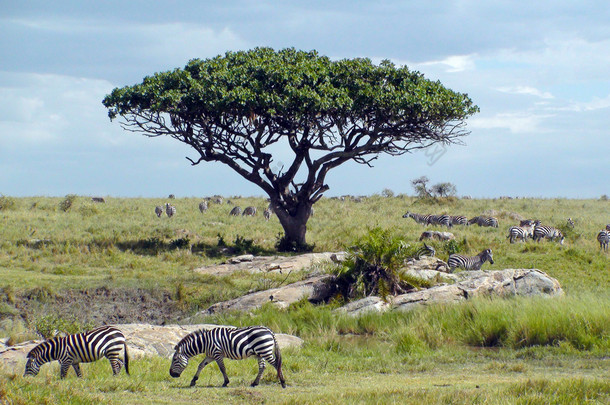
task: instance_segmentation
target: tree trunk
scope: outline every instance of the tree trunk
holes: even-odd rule
[[[284,230],[284,236],[278,246],[278,250],[283,251],[303,251],[312,249],[306,244],[306,225],[311,213],[312,203],[302,203],[297,206],[293,213],[282,207],[273,208]]]

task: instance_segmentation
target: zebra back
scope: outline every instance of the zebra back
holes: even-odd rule
[[[549,226],[539,225],[534,228],[533,238],[535,241],[539,241],[544,238],[550,239],[552,241],[556,239],[560,239],[560,244],[563,244],[565,238],[563,234],[559,229]]]
[[[473,257],[471,257],[459,254],[454,254],[450,255],[447,263],[450,272],[453,272],[455,268],[461,268],[465,270],[480,270],[483,264],[487,261],[494,265],[493,256],[491,249],[486,249],[477,255]]]
[[[608,246],[610,242],[610,231],[605,230],[601,230],[597,235],[597,239],[600,244],[600,249],[606,251],[608,250]]]
[[[241,207],[237,206],[236,206],[232,208],[229,214],[233,216],[237,216],[241,215],[242,210]]]

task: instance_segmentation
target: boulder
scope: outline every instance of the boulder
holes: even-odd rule
[[[280,308],[284,308],[297,301],[306,298],[313,302],[322,302],[329,298],[334,291],[334,287],[327,282],[332,276],[328,275],[316,276],[291,284],[285,286],[262,291],[255,292],[241,297],[215,304],[200,314],[207,315],[221,312],[234,311],[249,311],[257,308],[268,302],[272,302]]]

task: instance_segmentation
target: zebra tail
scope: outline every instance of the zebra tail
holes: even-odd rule
[[[129,370],[129,361],[128,350],[126,342],[124,342],[124,356],[125,370],[127,375],[130,375]]]

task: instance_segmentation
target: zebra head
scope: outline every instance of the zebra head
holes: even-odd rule
[[[412,213],[408,211],[409,212],[407,212],[402,216],[403,218],[407,218],[411,217]]]
[[[560,245],[563,245],[565,237],[562,232],[558,230],[557,234],[557,237],[561,238],[560,239]]]
[[[40,345],[35,347],[29,352],[27,356],[27,360],[25,368],[24,377],[29,376],[36,376],[39,372],[41,366],[46,362],[42,358],[43,351],[41,349]]]
[[[486,250],[480,253],[482,263],[486,262],[484,261],[488,261],[491,263],[489,264],[494,264],[493,256],[492,251],[491,249],[486,249]]]
[[[179,377],[187,366],[188,364],[189,358],[184,352],[184,346],[179,344],[175,346],[175,352],[172,358],[172,362],[171,363],[169,372],[171,377],[175,378]]]

